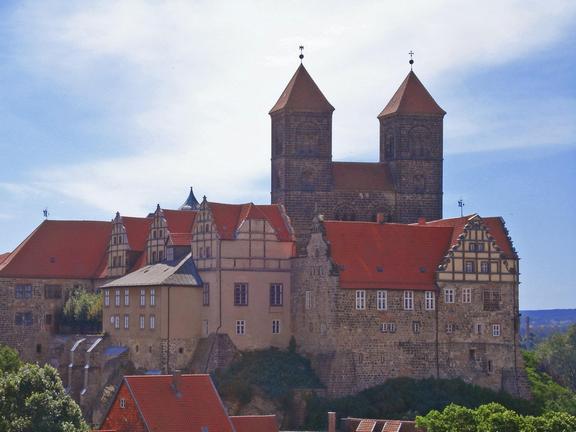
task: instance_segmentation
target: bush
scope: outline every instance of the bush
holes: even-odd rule
[[[82,332],[97,331],[101,331],[102,325],[102,297],[99,293],[89,292],[82,288],[73,291],[63,307],[61,317],[61,324],[71,327],[73,330]]]

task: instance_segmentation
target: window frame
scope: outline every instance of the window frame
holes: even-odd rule
[[[203,284],[203,291],[202,295],[203,301],[203,306],[209,306],[210,304],[210,283],[206,282],[204,283]]]
[[[465,260],[464,263],[464,273],[471,274],[476,272],[476,264],[474,260]]]
[[[412,290],[405,290],[403,294],[403,302],[404,310],[414,310],[414,291]]]
[[[149,291],[149,304],[151,307],[155,307],[156,305],[156,289],[152,287],[151,287]]]
[[[280,334],[281,332],[281,321],[278,319],[274,319],[276,320],[272,320],[272,334]]]
[[[456,292],[455,288],[444,288],[444,303],[447,304],[451,304],[455,303]]]
[[[145,328],[145,315],[141,314],[139,316],[139,328],[140,330],[144,330]]]
[[[16,299],[29,299],[33,298],[33,291],[32,284],[16,284],[14,294]]]
[[[430,311],[436,310],[435,309],[435,292],[433,291],[425,291],[425,310]]]
[[[269,290],[270,296],[269,295],[270,306],[276,307],[280,307],[283,306],[283,284],[281,283],[271,283],[270,286]]]
[[[472,302],[472,288],[468,287],[463,287],[462,290],[461,296],[462,298],[462,303],[471,304]]]
[[[109,307],[110,305],[110,289],[104,289],[104,305],[105,307]]]
[[[240,336],[244,336],[246,333],[246,321],[244,320],[236,320],[235,328],[236,332],[236,335]]]
[[[248,306],[249,302],[249,286],[247,282],[235,282],[234,285],[234,306]]]
[[[500,337],[502,333],[501,325],[499,324],[492,324],[492,336],[495,337]]]
[[[140,307],[145,307],[146,305],[146,290],[145,288],[141,288],[140,291]]]
[[[130,306],[130,292],[128,288],[125,288],[124,293],[124,306],[126,307]]]
[[[156,325],[156,319],[155,314],[151,314],[150,316],[149,314],[149,329],[151,330],[155,330],[156,328],[155,323]]]
[[[124,329],[128,330],[129,328],[129,314],[125,314],[124,317]]]
[[[377,290],[377,310],[381,311],[389,309],[388,308],[387,290]]]
[[[358,310],[365,310],[366,308],[366,290],[356,290],[355,293],[355,309]]]

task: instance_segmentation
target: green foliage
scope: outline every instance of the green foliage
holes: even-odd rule
[[[543,369],[546,372],[556,381],[564,386],[569,388],[573,391],[576,391],[576,325],[572,325],[567,332],[553,335],[536,347],[536,358]]]
[[[549,375],[541,370],[535,352],[523,352],[527,373],[535,403],[544,411],[562,411],[576,416],[576,394],[555,382]]]
[[[17,372],[0,374],[0,431],[11,432],[72,432],[87,431],[88,427],[84,421],[79,407],[65,392],[57,371],[50,366],[41,367],[37,365],[25,364]]]
[[[509,408],[524,414],[536,414],[540,412],[532,402],[516,399],[505,393],[493,391],[466,383],[456,379],[451,380],[433,379],[417,380],[409,378],[388,379],[384,384],[362,391],[358,394],[338,399],[328,399],[316,397],[309,400],[306,427],[313,428],[325,427],[326,411],[336,411],[340,417],[348,417],[403,419],[412,419],[419,415],[425,414],[432,410],[440,410],[452,403],[471,408],[475,408],[481,405],[496,401]]]
[[[432,410],[425,416],[416,418],[417,427],[425,428],[427,432],[534,432],[566,432],[576,430],[576,418],[566,413],[549,412],[540,417],[522,416],[495,402],[480,406],[475,410],[467,409],[453,404],[449,405],[442,411]]]
[[[102,298],[101,294],[87,291],[83,288],[74,290],[64,305],[62,312],[62,323],[75,328],[81,327],[96,328],[101,328],[102,322]]]
[[[224,398],[232,398],[238,400],[242,405],[251,401],[254,391],[254,386],[259,387],[271,398],[281,402],[288,401],[291,390],[297,388],[317,388],[322,386],[306,359],[294,352],[272,349],[244,352],[239,360],[235,362],[225,372],[218,372],[214,378],[219,391]]]
[[[10,373],[15,372],[21,367],[21,362],[17,351],[7,346],[0,345],[0,372],[5,373]]]

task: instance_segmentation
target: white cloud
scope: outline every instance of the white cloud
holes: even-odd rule
[[[149,211],[160,197],[171,203],[180,200],[190,184],[213,200],[268,200],[268,188],[263,186],[269,171],[269,120],[266,114],[282,91],[297,64],[297,45],[304,43],[307,67],[335,108],[334,155],[338,158],[376,152],[378,127],[376,117],[406,73],[407,50],[415,50],[418,74],[432,91],[478,67],[488,67],[508,62],[550,45],[567,31],[576,11],[574,1],[486,1],[481,3],[460,1],[358,2],[267,2],[111,1],[70,3],[61,1],[28,2],[14,15],[12,24],[20,36],[23,52],[20,61],[84,103],[105,108],[111,118],[118,118],[135,141],[125,143],[130,155],[114,158],[101,155],[91,162],[53,167],[36,176],[46,187],[111,212],[119,208],[123,213]],[[450,150],[473,151],[487,148],[465,141],[479,127],[464,114],[456,116],[454,134],[465,142]],[[572,123],[564,119],[555,143],[574,130]],[[526,145],[526,139],[506,142],[506,146]],[[494,124],[494,135],[507,125]],[[493,114],[485,113],[487,124]]]

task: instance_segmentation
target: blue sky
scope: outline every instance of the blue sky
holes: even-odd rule
[[[305,44],[305,65],[334,107],[333,153],[336,160],[377,160],[378,115],[408,71],[408,50],[415,50],[415,71],[445,111],[445,217],[458,215],[457,199],[464,198],[467,212],[504,216],[522,261],[521,309],[576,307],[576,284],[570,274],[575,255],[571,245],[576,240],[574,187],[576,183],[576,4],[572,1],[468,1],[354,2],[262,2],[116,1],[82,2],[50,1],[0,1],[0,252],[11,250],[42,220],[42,209],[48,206],[52,219],[111,219],[117,210],[126,215],[144,215],[160,203],[164,208],[176,207],[185,199],[189,185],[215,202],[269,201],[269,111],[298,65],[298,45]]]

